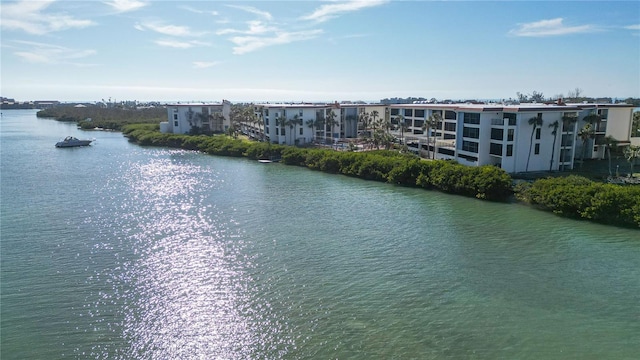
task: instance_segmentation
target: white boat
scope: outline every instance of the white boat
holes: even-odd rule
[[[89,144],[93,141],[91,140],[81,140],[71,136],[67,136],[64,140],[56,143],[55,146],[58,147],[77,147],[91,145]]]

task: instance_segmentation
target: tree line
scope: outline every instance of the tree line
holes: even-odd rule
[[[493,166],[468,167],[449,160],[426,160],[395,150],[379,150],[360,152],[347,151],[341,152],[328,149],[306,148],[239,139],[223,135],[207,136],[160,133],[158,124],[126,125],[122,132],[132,141],[145,146],[160,146],[200,151],[212,155],[243,157],[254,159],[279,159],[283,164],[306,167],[314,170],[400,185],[434,190],[492,201],[509,201],[515,199],[561,216],[582,219],[606,224],[636,228],[640,227],[640,186],[604,184],[573,175],[566,177],[539,179],[533,182],[520,183],[514,187],[512,179],[504,170]]]

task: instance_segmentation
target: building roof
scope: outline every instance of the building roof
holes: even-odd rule
[[[169,106],[185,107],[194,106],[220,106],[224,104],[220,102],[212,102],[208,103],[202,102],[193,102],[191,103],[170,103],[166,105]]]

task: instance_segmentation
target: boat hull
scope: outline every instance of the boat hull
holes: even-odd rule
[[[55,147],[63,148],[70,147],[76,147],[87,146],[91,144],[92,140],[83,140],[69,137],[64,140],[56,143]]]

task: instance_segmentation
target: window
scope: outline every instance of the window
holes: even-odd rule
[[[174,126],[177,127],[179,126],[179,124],[177,120],[175,121],[174,122]]]
[[[463,127],[463,137],[473,138],[478,139],[479,137],[479,128],[465,127]]]
[[[517,115],[514,113],[505,113],[504,116],[505,119],[508,119],[508,125],[510,126],[514,126],[516,125],[516,121]]]
[[[264,112],[264,116],[269,116],[269,109],[265,109]]]
[[[276,128],[276,135],[279,135],[279,128]]]
[[[512,156],[513,154],[513,146],[512,144],[508,144],[506,150],[506,156]]]
[[[265,130],[266,134],[269,134],[269,129],[268,126]]]
[[[538,128],[537,127],[535,137],[538,141],[540,138],[541,134],[541,130],[542,129]]]
[[[502,156],[502,144],[494,143],[490,143],[490,154],[495,155]]]
[[[447,140],[455,139],[456,137],[455,135],[451,134],[449,134],[445,133],[444,135],[444,139]],[[438,135],[437,133],[436,135]]]
[[[302,135],[303,135],[303,128],[302,126],[299,130],[299,134]]]
[[[477,153],[478,151],[478,144],[477,142],[467,141],[463,141],[462,146],[462,150],[470,152]]]
[[[497,128],[492,128],[491,131],[491,139],[494,140],[503,140],[504,134],[504,133],[503,129]]]
[[[508,141],[513,141],[514,139],[514,129],[508,129],[507,140]]]
[[[421,109],[416,109],[415,112],[415,117],[422,117],[422,119],[425,115],[425,110]]]
[[[478,161],[478,158],[473,156],[463,155],[465,154],[459,154],[458,157],[466,160],[471,162],[475,162]]]
[[[404,109],[404,116],[407,117],[412,117],[413,115],[413,109]]]
[[[478,113],[464,113],[464,115],[463,122],[469,124],[480,124],[480,114]]]
[[[269,126],[269,118],[266,118],[265,121],[265,126]]]
[[[173,117],[174,120],[177,120],[178,118],[178,114],[174,114]]]
[[[457,118],[456,113],[453,111],[447,110],[446,109],[444,118],[450,120],[456,120]]]
[[[399,109],[391,109],[391,110],[390,114],[393,115],[398,115],[399,113]]]
[[[606,120],[608,116],[608,109],[598,109],[597,113],[600,115],[602,120]]]
[[[540,144],[538,143],[536,143],[535,146],[534,154],[537,155],[540,153]]]
[[[424,120],[414,120],[414,125],[412,126],[421,128],[423,126],[424,122]]]
[[[445,122],[444,126],[444,130],[447,131],[451,131],[455,132],[456,130],[456,123],[446,122]]]
[[[285,128],[283,128],[285,127],[281,128],[281,135],[284,135],[282,136],[286,135]]]

